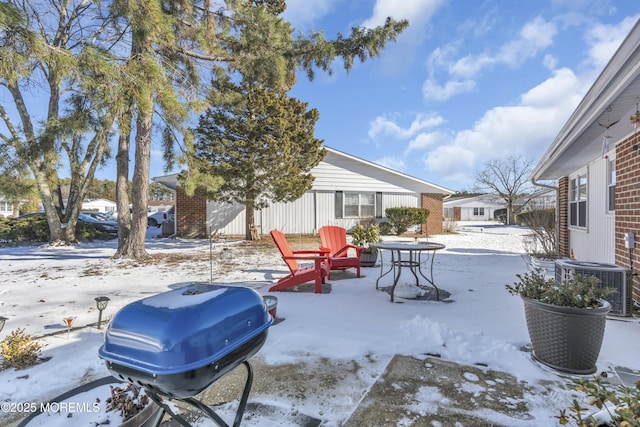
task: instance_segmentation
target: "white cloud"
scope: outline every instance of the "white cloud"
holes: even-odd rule
[[[432,150],[425,159],[425,166],[432,173],[440,174],[448,180],[458,179],[463,176],[468,176],[489,159],[514,154],[523,154],[536,159],[551,142],[572,111],[581,99],[584,85],[572,71],[567,69],[559,69],[551,77],[522,95],[519,104],[514,106],[500,106],[487,111],[475,124],[472,129],[459,131],[451,141]],[[468,182],[461,182],[460,185],[468,185]]]
[[[449,136],[445,133],[441,131],[437,131],[433,132],[427,132],[418,134],[414,139],[410,141],[408,146],[406,150],[405,149],[405,154],[409,154],[412,150],[422,150],[429,147],[442,143],[448,140]]]
[[[425,129],[432,128],[445,122],[441,116],[433,113],[429,114],[423,113],[419,113],[415,118],[408,128],[403,128],[387,116],[380,116],[375,118],[370,124],[368,134],[371,139],[375,140],[384,135],[397,139],[408,139]]]
[[[455,60],[453,59],[459,48],[464,45],[460,43],[451,43],[433,50],[427,60],[429,76],[423,84],[422,90],[425,100],[445,101],[456,95],[474,90],[476,86],[474,79],[484,70],[497,64],[502,64],[515,68],[521,65],[528,59],[533,57],[551,45],[557,33],[556,24],[537,17],[523,25],[516,39],[505,43],[498,49],[497,53],[485,52],[477,54],[470,54]],[[450,76],[445,84],[440,84],[434,76],[439,69],[447,72]],[[552,57],[545,57],[545,62],[551,69],[555,64]]]
[[[388,44],[380,62],[381,71],[386,75],[405,75],[419,53],[427,33],[430,21],[437,10],[449,0],[404,0],[400,3],[396,0],[376,0],[371,17],[363,21],[360,25],[368,28],[383,25],[387,17],[391,17],[396,20],[408,19],[409,25],[398,37],[397,41]]]
[[[325,16],[331,12],[335,5],[342,0],[316,0],[312,1],[304,0],[288,0],[286,9],[283,16],[297,28],[306,28],[319,21]]]
[[[456,95],[472,91],[476,86],[475,81],[471,80],[459,81],[449,81],[444,84],[446,85],[440,85],[434,80],[428,79],[423,83],[422,90],[423,96],[426,101],[433,100],[440,101],[444,101]]]
[[[427,59],[427,63],[428,69],[431,75],[439,68],[448,68],[449,64],[452,62],[460,47],[460,42],[454,42],[438,47],[431,52]]]
[[[375,163],[397,171],[401,171],[401,172],[406,170],[406,165],[404,161],[395,157],[389,156],[373,161]]]
[[[400,2],[396,0],[376,0],[372,16],[362,23],[363,26],[370,28],[384,24],[386,18],[390,16],[397,20],[406,19],[410,20],[410,27],[414,27],[423,26],[431,17],[445,2],[445,0],[404,0]]]
[[[621,44],[624,39],[628,34],[640,15],[637,15],[628,17],[618,24],[614,25],[597,24],[592,26],[586,35],[586,41],[589,46],[589,61],[594,65],[597,70],[603,69]]]
[[[513,67],[518,67],[526,60],[533,57],[553,43],[553,38],[557,35],[557,30],[555,24],[538,17],[523,26],[517,39],[507,42],[500,47],[497,54],[493,54],[485,53],[477,55],[468,55],[460,59],[451,65],[449,70],[451,74],[459,77],[468,78],[476,76],[484,69],[498,63],[504,64]]]
[[[575,74],[570,70],[566,68],[556,70],[553,77],[546,80],[537,86],[531,89],[521,96],[521,104],[526,106],[539,107],[554,107],[563,101],[558,98],[558,94],[566,95],[570,95],[571,92],[567,93],[568,89],[574,92],[579,88],[579,82]]]
[[[469,184],[466,180],[470,172],[472,172],[476,161],[476,155],[474,151],[463,145],[450,145],[439,147],[431,152],[425,161],[426,169],[435,174],[441,175],[446,181],[453,182],[459,182],[458,188],[463,188]]]
[[[554,55],[548,54],[544,56],[543,61],[543,65],[550,70],[554,70],[557,66],[558,60]]]
[[[458,60],[449,67],[449,72],[456,77],[469,78],[473,77],[479,74],[481,70],[496,63],[496,58],[486,54],[482,54],[480,55],[468,55]]]

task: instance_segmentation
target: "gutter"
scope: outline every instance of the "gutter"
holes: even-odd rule
[[[555,210],[556,222],[556,234],[555,251],[559,256],[560,234],[559,207],[560,207],[559,188],[558,186],[554,186],[537,182],[535,177],[531,177],[531,183],[535,186],[546,188],[555,191],[556,195],[556,206]]]

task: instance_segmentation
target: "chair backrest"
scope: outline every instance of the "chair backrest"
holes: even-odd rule
[[[330,256],[334,256],[336,252],[344,248],[347,244],[347,238],[346,231],[343,227],[335,226],[323,226],[318,230],[321,242],[321,246],[327,248],[331,250]],[[339,256],[347,256],[347,252],[345,251]]]
[[[281,232],[277,230],[272,230],[270,233],[274,242],[278,248],[285,262],[289,268],[292,274],[296,272],[299,268],[298,262],[294,259],[287,259],[287,257],[293,257],[294,255],[289,245],[285,235]]]

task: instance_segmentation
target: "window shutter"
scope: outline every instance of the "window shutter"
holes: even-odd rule
[[[341,191],[336,191],[335,194],[335,218],[342,218],[343,216],[343,192]]]
[[[376,192],[375,201],[375,217],[377,218],[381,218],[383,217],[382,206],[382,192]]]

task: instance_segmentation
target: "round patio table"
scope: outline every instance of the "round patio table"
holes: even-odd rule
[[[394,292],[402,272],[403,267],[408,267],[415,280],[415,285],[420,288],[420,277],[426,280],[430,286],[434,288],[436,292],[436,298],[439,302],[439,288],[434,284],[433,273],[433,266],[436,251],[446,248],[444,244],[433,242],[380,242],[370,244],[369,246],[380,250],[381,268],[381,272],[379,277],[376,281],[376,289],[378,289],[380,279],[393,271],[393,283],[390,294],[391,296],[391,302],[394,302]],[[384,272],[384,265],[382,253],[383,250],[391,251],[391,262],[388,270]],[[428,263],[430,259],[427,275],[423,274],[422,263]],[[405,254],[404,258],[401,256]]]

